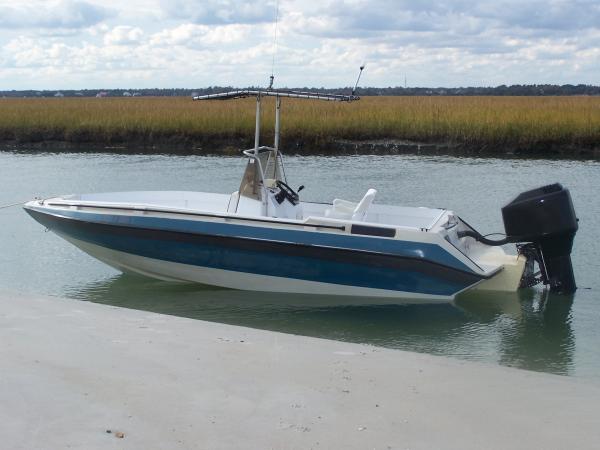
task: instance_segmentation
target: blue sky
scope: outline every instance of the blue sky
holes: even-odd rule
[[[368,63],[361,84],[371,86],[402,86],[406,77],[409,86],[491,86],[503,84],[600,84],[600,0],[489,1],[439,0],[412,1],[402,0],[279,0],[278,42],[274,68],[276,86],[338,87],[352,85],[361,63]],[[271,72],[276,1],[196,0],[45,0],[0,1],[0,89],[76,89],[91,88],[202,87],[214,85],[266,85]]]

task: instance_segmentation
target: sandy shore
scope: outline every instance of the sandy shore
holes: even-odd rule
[[[25,449],[399,449],[593,449],[600,443],[600,386],[575,379],[354,344],[275,333],[63,299],[20,296],[0,293],[0,449]]]

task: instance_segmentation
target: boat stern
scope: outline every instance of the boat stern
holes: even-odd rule
[[[488,256],[485,263],[496,265],[500,265],[501,269],[492,277],[484,280],[472,288],[472,290],[483,291],[515,292],[521,286],[521,282],[526,267],[527,257],[521,254],[515,255],[507,254],[503,252],[489,252],[494,254]],[[496,247],[492,250],[502,250]]]

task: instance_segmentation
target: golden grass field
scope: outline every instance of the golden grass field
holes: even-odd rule
[[[452,143],[474,148],[478,146],[497,148],[539,148],[561,145],[577,148],[600,148],[600,97],[364,97],[359,102],[345,103],[282,99],[282,146],[301,141],[321,146],[338,139],[361,140],[394,139],[431,143]],[[0,99],[0,141],[23,143],[54,141],[77,143],[140,145],[158,145],[166,143],[208,143],[212,138],[219,142],[243,138],[253,143],[255,99],[193,102],[190,98],[174,97],[148,97],[144,98],[94,98]],[[263,104],[263,133],[267,144],[273,131],[273,98],[267,98]]]

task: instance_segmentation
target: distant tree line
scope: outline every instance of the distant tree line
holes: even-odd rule
[[[365,96],[595,96],[600,95],[600,86],[580,84],[552,85],[546,84],[544,85],[504,85],[493,87],[471,87],[449,88],[439,87],[435,88],[419,87],[363,87],[358,89],[355,94]],[[188,89],[179,88],[163,89],[154,88],[146,89],[94,89],[72,90],[20,90],[0,91],[0,97],[124,97],[147,96],[182,96],[203,95],[245,88],[236,88],[229,86],[213,86],[204,88]],[[349,94],[353,88],[348,87],[331,89],[327,88],[312,88],[305,87],[292,89],[310,92],[323,92],[341,94]],[[258,89],[255,87],[248,87],[248,89]]]

